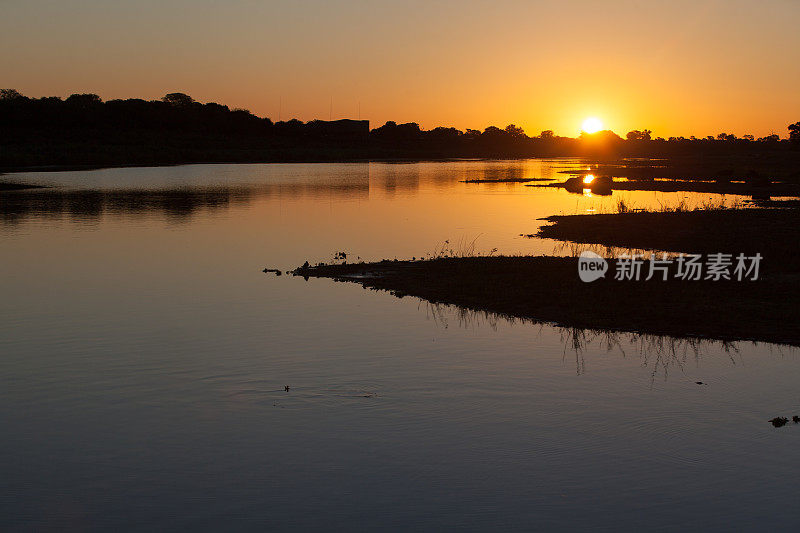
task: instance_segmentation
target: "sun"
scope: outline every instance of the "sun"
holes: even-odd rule
[[[595,133],[599,131],[603,128],[603,124],[601,120],[595,117],[586,118],[582,124],[582,131],[590,134]]]

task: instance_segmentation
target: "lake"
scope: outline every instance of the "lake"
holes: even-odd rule
[[[703,202],[710,196],[691,193],[617,192],[605,197],[514,183],[462,183],[477,177],[563,178],[562,170],[582,167],[582,161],[559,160],[404,163],[197,165],[4,175],[0,179],[51,187],[0,194],[0,424],[0,529],[5,530],[360,530],[796,530],[800,525],[800,487],[794,480],[800,425],[772,428],[767,419],[800,413],[800,359],[795,349],[765,344],[730,344],[572,330],[465,311],[331,281],[261,273],[264,267],[286,270],[346,252],[349,260],[424,257],[449,246],[457,253],[562,254],[556,242],[528,238],[548,215],[613,211],[619,197],[639,208]]]

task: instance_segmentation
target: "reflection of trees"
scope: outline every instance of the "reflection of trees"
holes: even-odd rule
[[[146,190],[82,190],[36,189],[0,193],[0,220],[5,224],[16,224],[30,218],[57,217],[67,216],[75,220],[96,220],[105,215],[130,215],[137,216],[160,215],[177,222],[184,221],[199,212],[226,209],[236,205],[244,205],[256,199],[269,197],[292,198],[340,196],[350,198],[367,198],[369,193],[369,179],[367,174],[350,180],[327,183],[300,183],[214,187],[201,187]]]
[[[472,180],[477,179],[489,181],[507,181],[511,182],[517,180],[521,180],[527,177],[524,166],[493,166],[487,165],[483,168],[475,169],[469,169],[464,174],[464,180]]]
[[[741,343],[710,339],[688,337],[684,338],[641,333],[559,326],[531,319],[508,316],[490,312],[470,309],[447,304],[433,303],[422,300],[426,306],[427,318],[434,321],[439,327],[446,329],[453,323],[464,329],[475,329],[487,326],[496,332],[500,323],[538,325],[541,329],[546,325],[552,326],[559,332],[564,348],[564,359],[569,352],[574,355],[577,375],[584,374],[587,369],[585,354],[589,349],[608,352],[617,352],[626,359],[632,354],[637,356],[642,366],[650,369],[651,383],[661,374],[666,382],[670,373],[676,370],[681,374],[685,373],[687,365],[692,362],[696,364],[713,350],[718,350],[726,354],[732,364],[736,365]],[[774,350],[783,355],[784,346],[770,345],[770,351]]]
[[[370,180],[372,188],[382,190],[386,195],[391,196],[398,192],[416,191],[419,189],[420,175],[420,163],[395,163],[377,166],[372,166],[370,170]]]
[[[144,215],[155,212],[162,214],[171,219],[184,219],[202,209],[220,209],[235,203],[248,202],[250,195],[245,191],[236,191],[228,189],[200,190],[180,190],[138,191],[66,191],[52,190],[25,192],[4,195],[0,212],[3,222],[13,224],[32,217],[58,217],[67,216],[75,220],[96,220],[107,214],[121,214]]]

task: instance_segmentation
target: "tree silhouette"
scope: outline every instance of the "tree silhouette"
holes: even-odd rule
[[[14,89],[0,89],[0,100],[9,100],[24,99],[25,97],[16,90]]]
[[[166,94],[162,99],[162,101],[173,106],[180,107],[187,107],[195,102],[193,98],[186,94],[178,92]]]
[[[800,121],[795,123],[788,126],[790,140],[796,143],[800,143]]]
[[[653,138],[651,129],[631,130],[624,140],[609,129],[591,134],[583,132],[578,138],[557,136],[553,130],[545,130],[533,138],[513,123],[502,129],[491,125],[484,130],[441,127],[425,130],[413,122],[401,124],[391,121],[370,131],[368,121],[345,120],[333,121],[315,120],[306,123],[296,119],[274,123],[268,118],[261,118],[243,109],[233,109],[217,103],[199,103],[186,93],[172,92],[157,100],[132,99],[103,101],[96,93],[74,94],[64,99],[57,97],[29,98],[10,88],[0,90],[0,167],[55,165],[167,164],[180,162],[231,161],[290,161],[398,158],[405,159],[484,157],[497,158],[578,156],[627,157],[662,157],[689,155],[716,155],[786,151],[791,157],[798,152],[788,149],[791,143],[774,134],[755,140],[750,134],[740,139],[728,133],[702,138],[688,137]],[[800,122],[788,126],[792,146],[800,146]]]
[[[520,127],[513,124],[509,124],[504,131],[508,134],[513,137],[519,138],[525,136],[524,130]]]
[[[633,130],[627,133],[626,138],[630,141],[650,141],[651,137],[652,131],[648,129],[642,130]]]
[[[86,108],[98,105],[103,103],[99,95],[91,93],[86,93],[82,94],[72,94],[64,101],[68,104],[77,107]]]

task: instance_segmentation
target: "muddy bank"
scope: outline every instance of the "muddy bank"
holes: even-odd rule
[[[338,281],[355,283],[371,289],[388,291],[398,297],[411,296],[438,303],[572,327],[687,337],[711,338],[728,341],[751,340],[800,345],[800,313],[796,313],[800,286],[797,274],[773,272],[758,281],[686,281],[680,280],[614,281],[615,264],[612,259],[607,276],[591,283],[580,282],[577,272],[577,259],[553,257],[470,257],[466,258],[447,258],[424,261],[386,261],[374,263],[317,265],[298,268],[292,274],[309,278],[330,278]]]
[[[733,181],[764,181],[800,183],[800,150],[766,151],[751,153],[744,152],[714,155],[707,153],[665,156],[661,158],[622,158],[614,160],[588,160],[585,165],[577,165],[560,172],[564,174],[579,175],[589,172],[596,176],[605,176],[642,181],[663,179],[670,180],[697,180],[723,183]]]
[[[763,266],[767,271],[800,272],[800,251],[798,247],[798,228],[800,224],[800,209],[721,209],[680,212],[639,212],[611,214],[551,216],[543,219],[551,224],[543,226],[537,233],[526,236],[547,238],[577,243],[599,245],[609,247],[693,253],[725,253],[753,255],[759,252],[764,258]]]
[[[631,180],[609,179],[600,190],[594,190],[593,184],[580,185],[579,181],[583,178],[571,178],[570,180],[547,183],[537,183],[525,184],[529,187],[563,188],[571,192],[582,193],[584,188],[588,189],[597,194],[611,194],[612,190],[623,191],[687,192],[693,192],[713,194],[734,194],[759,198],[780,197],[793,197],[800,196],[800,185],[790,183],[764,182],[756,184],[743,181],[739,182],[696,181],[684,180]]]

